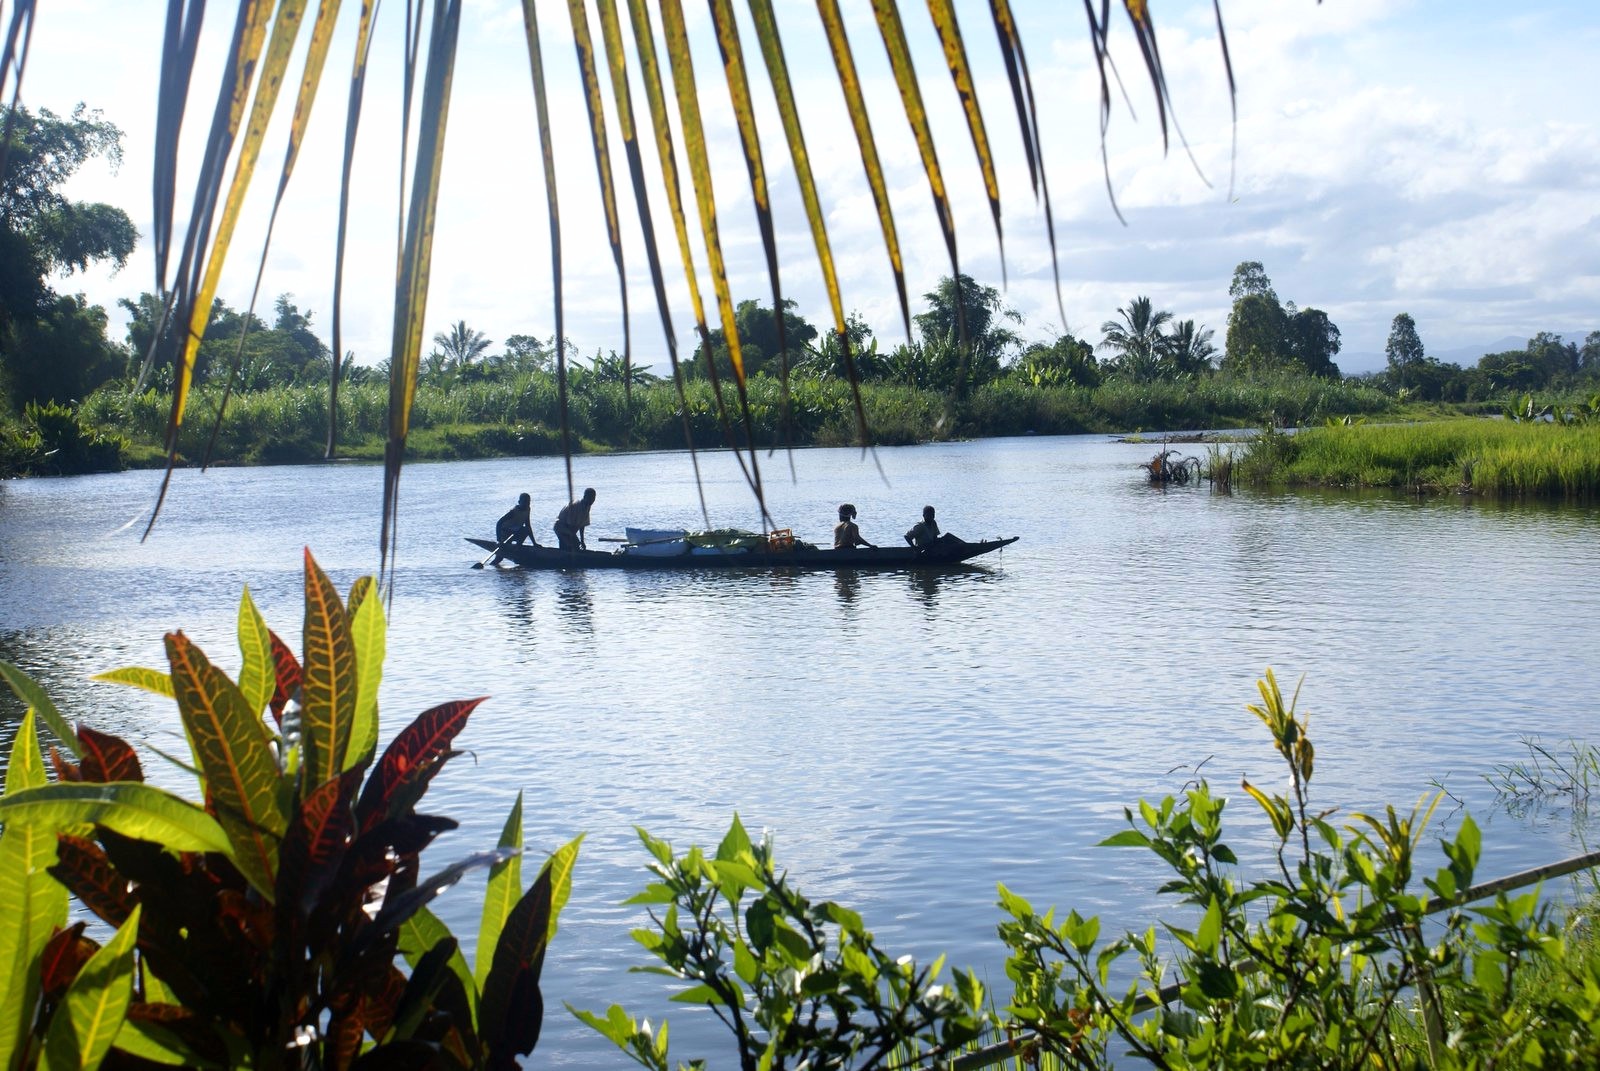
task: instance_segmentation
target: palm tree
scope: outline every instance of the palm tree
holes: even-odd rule
[[[1116,310],[1120,320],[1108,320],[1102,326],[1103,339],[1100,348],[1111,351],[1115,356],[1112,369],[1137,380],[1157,378],[1165,337],[1162,329],[1173,317],[1167,310],[1155,311],[1149,296],[1137,296],[1127,307]]]
[[[1214,334],[1211,329],[1198,327],[1193,319],[1174,322],[1172,330],[1164,339],[1161,348],[1162,362],[1176,375],[1196,375],[1211,372],[1217,351],[1211,340]]]
[[[253,180],[275,110],[294,111],[272,213],[281,205],[321,82],[341,65],[323,65],[341,10],[360,22],[346,39],[355,41],[346,123],[346,145],[353,145],[362,113],[370,45],[392,39],[404,44],[408,197],[400,212],[381,540],[384,566],[393,547],[399,476],[422,354],[441,165],[463,6],[459,0],[405,6],[404,33],[373,33],[374,5],[322,5],[314,18],[293,19],[281,8],[267,46],[262,5],[239,0],[237,31],[220,57],[197,45],[198,13],[170,0],[153,160],[157,289],[179,328],[161,355],[176,371],[169,425],[169,480],[192,385],[192,369],[219,276]],[[810,165],[798,101],[784,57],[782,36],[771,0],[750,0],[750,27],[735,25],[732,4],[712,3],[710,16],[690,25],[680,0],[628,5],[625,28],[614,5],[600,4],[601,48],[580,19],[569,40],[592,59],[580,70],[610,243],[620,277],[624,268],[622,206],[636,205],[660,317],[677,368],[665,265],[676,251],[686,280],[697,278],[693,234],[705,251],[715,302],[696,302],[695,328],[702,338],[712,329],[698,309],[717,308],[725,335],[736,334],[717,220],[708,214],[714,165],[707,148],[699,100],[716,95],[738,118],[752,204],[771,205],[766,176],[788,166],[799,184],[836,332],[847,327],[826,215]],[[960,88],[979,82],[966,58],[972,16],[964,33],[950,5],[929,5],[943,46],[942,61],[915,65],[896,1],[872,6],[935,203],[953,278],[961,276],[950,187],[937,157],[922,82],[948,77]],[[836,0],[819,0],[817,11],[838,76],[909,335],[911,318],[901,248],[888,188],[849,39]],[[1007,66],[1027,173],[1047,227],[1057,279],[1052,208],[1035,99],[1021,32],[1007,3],[995,3],[989,22]],[[538,24],[536,5],[522,4],[541,148],[548,172],[556,155],[548,101],[568,88],[546,89],[542,45],[561,30]],[[1149,4],[1121,4],[1158,105],[1159,134],[1167,139],[1172,104]],[[977,93],[961,88],[966,122],[998,237],[1002,218],[997,169]],[[1086,34],[1098,71],[1103,130],[1110,117],[1112,5],[1090,5]],[[341,291],[352,189],[352,153],[345,152],[333,272],[333,352],[340,356]],[[193,206],[178,204],[180,161],[194,158],[184,116],[215,115],[195,181]],[[748,77],[764,72],[782,123],[782,137],[759,134]],[[0,98],[12,71],[23,72],[34,4],[13,4],[7,41],[22,41],[17,59],[0,66]],[[564,334],[560,226],[553,184],[545,183],[552,237],[556,335]],[[747,481],[759,501],[763,494],[750,422],[722,416],[732,446],[744,427]],[[769,208],[761,207],[757,217],[776,308],[781,307],[776,236]],[[190,106],[184,95],[198,71],[219,71],[216,110]],[[691,29],[724,46],[725,63],[692,68]],[[651,216],[671,220],[678,242],[659,249]],[[625,180],[614,173],[605,144],[623,144],[629,158]],[[613,86],[642,85],[646,112],[639,115],[632,93],[603,94],[607,75]],[[1233,79],[1219,20],[1219,78]],[[653,143],[660,174],[647,176],[642,142]],[[300,86],[293,105],[262,86]],[[666,193],[666,214],[649,204],[652,185]],[[742,51],[741,32],[759,46],[760,61]],[[313,48],[292,47],[308,22]],[[305,57],[303,77],[288,69],[292,57]],[[864,410],[856,397],[858,433],[866,435]],[[255,98],[247,123],[240,103]],[[784,19],[803,17],[791,5]]]
[[[458,372],[470,366],[488,350],[493,343],[482,332],[470,329],[463,320],[453,325],[448,332],[438,332],[433,337],[435,353],[441,358],[443,369]]]

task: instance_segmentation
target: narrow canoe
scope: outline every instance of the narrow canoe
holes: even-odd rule
[[[786,551],[731,551],[710,554],[702,553],[671,556],[631,555],[621,550],[610,552],[591,550],[566,551],[542,545],[509,545],[500,552],[506,560],[526,569],[602,569],[689,570],[715,568],[756,568],[783,567],[807,569],[916,569],[954,565],[1000,549],[1017,541],[1018,537],[971,542],[942,542],[923,552],[906,547],[860,547],[848,550],[794,548]],[[490,553],[497,547],[492,540],[467,537],[467,541]]]

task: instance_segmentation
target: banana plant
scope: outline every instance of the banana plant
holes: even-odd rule
[[[166,635],[167,671],[131,666],[98,677],[175,699],[190,750],[200,803],[146,783],[139,756],[125,740],[66,720],[36,682],[2,661],[0,675],[29,708],[11,749],[0,813],[0,1069],[150,1066],[342,1069],[397,1061],[416,1066],[511,1068],[537,1044],[543,1003],[538,978],[569,889],[581,837],[554,852],[525,891],[521,884],[522,799],[514,805],[498,846],[423,876],[422,850],[456,821],[417,810],[432,780],[455,754],[454,740],[481,699],[451,701],[422,712],[378,754],[378,696],[386,626],[372,578],[361,578],[344,600],[306,552],[304,642],[299,658],[264,622],[246,589],[237,616],[242,669],[231,679],[180,631]],[[490,870],[474,970],[428,905],[461,876],[484,866]],[[87,919],[68,926],[68,898],[115,932],[103,945],[86,935]],[[46,761],[36,724],[41,720],[55,738]]]

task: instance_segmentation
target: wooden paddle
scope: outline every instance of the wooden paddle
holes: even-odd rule
[[[493,551],[484,559],[472,565],[470,569],[479,570],[484,569],[488,562],[498,555],[507,542],[512,537],[508,536],[498,543]]]

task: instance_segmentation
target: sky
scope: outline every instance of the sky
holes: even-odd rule
[[[1600,6],[1589,0],[1525,4],[1476,0],[1221,0],[1237,90],[1234,122],[1211,0],[1152,2],[1177,125],[1165,151],[1154,99],[1126,20],[1118,15],[1110,40],[1127,92],[1114,92],[1108,135],[1099,136],[1099,82],[1081,11],[1073,4],[1013,0],[1034,82],[1058,246],[1064,323],[1057,305],[1043,210],[1032,191],[987,3],[957,3],[1002,181],[1004,264],[964,120],[923,5],[902,4],[957,222],[961,271],[1001,290],[1029,342],[1068,332],[1098,344],[1101,325],[1138,296],[1225,336],[1233,267],[1260,260],[1281,299],[1324,310],[1343,333],[1339,364],[1348,373],[1376,369],[1394,316],[1409,312],[1428,351],[1439,354],[1550,329],[1573,339],[1600,328],[1600,64]],[[546,337],[554,331],[548,222],[521,6],[517,0],[465,0],[442,178],[426,336],[462,320],[499,345],[514,333]],[[125,132],[122,167],[91,161],[67,187],[70,197],[123,207],[143,238],[122,272],[96,268],[52,282],[106,307],[119,341],[127,320],[116,299],[155,289],[149,177],[164,6],[152,0],[54,0],[39,7],[22,93],[25,105],[66,113],[81,100]],[[869,322],[885,348],[906,340],[886,251],[813,3],[775,0],[841,280],[844,308]],[[583,355],[625,348],[619,281],[607,239],[565,3],[537,0],[557,149],[567,336]],[[362,364],[389,357],[395,253],[403,3],[382,1],[355,168],[351,243],[346,262],[345,344]],[[358,4],[345,6],[305,146],[273,235],[257,311],[270,318],[274,297],[287,292],[328,338],[345,96]],[[845,0],[847,24],[887,174],[914,313],[951,267],[926,181],[866,2]],[[687,4],[733,299],[772,300],[749,188],[704,7]],[[759,80],[755,93],[773,199],[784,293],[818,327],[831,316],[770,90]],[[238,309],[249,303],[285,139],[283,119],[272,128],[218,295]],[[629,196],[623,220],[633,358],[664,370],[668,353]],[[204,135],[233,13],[213,2],[191,103],[178,189],[192,189],[196,151]],[[652,192],[675,330],[686,355],[694,347],[689,299],[658,180]],[[613,135],[614,170],[625,184],[626,166]],[[747,59],[760,79],[758,51],[747,34]],[[706,257],[695,251],[704,294]]]

